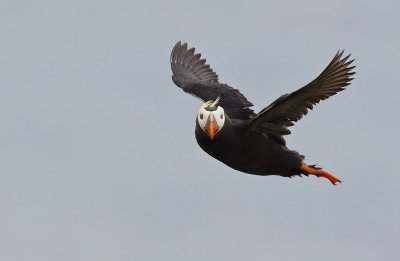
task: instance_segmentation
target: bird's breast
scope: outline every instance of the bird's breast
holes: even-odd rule
[[[254,132],[244,132],[240,130],[232,129],[228,131],[217,133],[213,141],[200,129],[196,129],[196,139],[200,147],[211,156],[224,163],[234,169],[251,174],[262,175],[270,175],[272,174],[279,175],[287,172],[289,168],[297,166],[301,161],[300,155],[296,152],[292,151],[261,134]]]

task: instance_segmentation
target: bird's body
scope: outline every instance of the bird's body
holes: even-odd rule
[[[194,48],[187,49],[187,44],[182,45],[179,41],[172,51],[170,59],[174,83],[185,91],[201,99],[205,102],[200,108],[196,121],[195,137],[200,147],[211,156],[236,170],[255,175],[278,175],[288,177],[304,174],[326,177],[334,184],[341,181],[327,172],[312,165],[307,165],[303,162],[304,157],[295,151],[288,149],[283,136],[290,134],[288,128],[301,118],[321,100],[326,99],[340,91],[350,84],[353,66],[349,66],[353,61],[347,61],[349,56],[342,58],[343,52],[338,52],[326,69],[314,80],[305,86],[292,93],[283,95],[257,114],[250,108],[253,104],[247,100],[243,94],[228,85],[219,82],[216,73],[205,63],[205,59],[200,59],[201,54],[194,54]]]
[[[291,151],[287,147],[282,145],[259,133],[246,131],[246,126],[240,123],[236,124],[224,125],[219,134],[211,141],[209,136],[199,128],[197,122],[195,132],[195,136],[198,143],[201,148],[210,155],[234,169],[240,171],[250,174],[259,175],[279,175],[288,177],[298,173],[297,168],[302,162],[303,157],[295,151]],[[239,141],[237,137],[240,137]]]

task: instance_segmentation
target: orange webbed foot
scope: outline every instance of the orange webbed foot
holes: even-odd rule
[[[323,177],[327,179],[334,185],[338,184],[336,183],[341,183],[341,180],[337,178],[331,174],[320,168],[319,168],[312,166],[307,165],[304,163],[303,162],[299,169],[301,170],[306,174],[314,175],[318,177]]]

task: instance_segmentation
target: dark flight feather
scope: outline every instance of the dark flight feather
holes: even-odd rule
[[[218,80],[218,76],[208,64],[206,64],[206,59],[201,59],[201,54],[195,54],[195,49],[193,48],[188,49],[187,42],[183,44],[179,41],[173,48],[170,59],[171,67],[173,74],[172,79],[174,83],[184,91],[197,97],[204,101],[214,100],[219,96],[220,98],[219,105],[224,108],[225,113],[232,119],[247,120],[254,116],[256,114],[249,107],[253,106],[240,91],[226,84],[220,83]]]
[[[289,94],[283,95],[257,114],[256,116],[248,121],[248,124],[252,126],[253,130],[259,131],[279,139],[283,139],[278,136],[291,134],[287,127],[291,126],[297,121],[307,114],[308,110],[312,110],[314,105],[345,89],[353,79],[351,76],[356,73],[351,71],[356,66],[350,66],[354,60],[348,60],[350,54],[342,59],[343,51],[338,51],[334,58],[322,73],[314,80],[305,86]]]

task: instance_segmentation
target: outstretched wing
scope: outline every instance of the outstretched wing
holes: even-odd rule
[[[218,76],[208,64],[206,64],[206,60],[201,58],[201,53],[196,54],[194,48],[187,49],[187,43],[183,44],[179,41],[174,47],[171,54],[170,61],[173,74],[172,79],[174,83],[184,91],[197,97],[204,101],[214,100],[219,96],[220,98],[219,105],[224,108],[225,113],[232,119],[238,119],[245,120],[249,119],[255,115],[253,111],[249,107],[253,106],[239,90],[231,87],[218,81]]]
[[[307,114],[309,109],[312,110],[314,105],[345,89],[353,79],[351,76],[356,73],[351,71],[356,66],[350,66],[354,60],[349,60],[350,54],[342,59],[343,51],[339,51],[323,72],[314,80],[305,86],[289,94],[283,95],[259,113],[247,123],[252,125],[253,130],[260,131],[275,138],[279,141],[284,144],[283,135],[291,134],[287,127],[292,126],[297,121]]]

